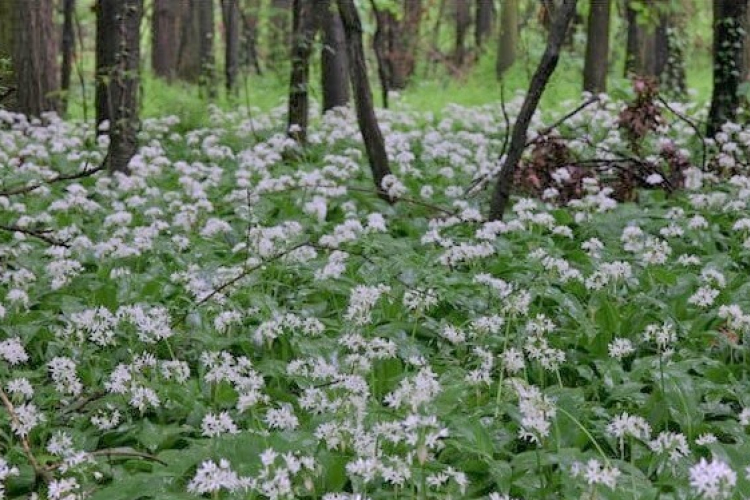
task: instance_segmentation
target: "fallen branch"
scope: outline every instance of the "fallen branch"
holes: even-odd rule
[[[61,174],[51,179],[32,185],[20,187],[6,191],[0,191],[0,196],[8,197],[11,196],[29,193],[43,186],[65,181],[85,178],[105,169],[108,155],[106,155],[101,165],[95,168],[89,169],[87,164],[83,171],[66,175]]]
[[[663,97],[657,96],[658,101],[668,110],[689,126],[694,132],[699,139],[701,144],[702,152],[701,170],[705,173],[708,154],[707,153],[707,148],[705,138],[701,131],[699,126],[685,115],[677,111],[672,107],[669,104]]]
[[[71,248],[69,244],[61,240],[59,240],[45,235],[53,230],[34,230],[28,229],[15,225],[0,225],[0,230],[13,233],[17,232],[40,240],[52,246],[59,246],[67,248]]]

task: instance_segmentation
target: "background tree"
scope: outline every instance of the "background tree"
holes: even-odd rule
[[[315,35],[316,27],[313,0],[293,0],[293,35],[292,40],[290,85],[288,105],[288,135],[300,144],[306,144],[309,112],[309,98],[308,94],[309,78],[309,62]]]
[[[713,30],[714,36],[713,48],[714,60],[714,69],[713,73],[714,85],[708,120],[707,131],[708,136],[714,136],[725,122],[734,120],[740,100],[737,92],[741,77],[740,72],[744,51],[744,31],[742,27],[747,14],[747,2],[731,0],[713,0],[714,12]]]
[[[68,102],[72,71],[72,65],[75,52],[75,34],[74,27],[75,5],[75,0],[62,0],[62,8],[63,20],[61,42],[61,51],[62,59],[60,71],[61,105],[61,111],[66,111]]]
[[[495,5],[493,0],[476,0],[475,11],[475,43],[477,48],[483,47],[485,40],[490,39],[494,31],[495,15]]]
[[[498,52],[497,54],[496,73],[498,78],[501,78],[506,71],[512,66],[516,58],[518,35],[518,0],[505,0],[501,5],[501,21]]]
[[[607,83],[609,48],[609,40],[610,18],[611,0],[591,0],[588,19],[586,48],[583,78],[583,90],[599,94],[606,91]]]
[[[275,71],[279,71],[284,67],[278,63],[286,59],[288,55],[285,51],[290,45],[291,41],[291,31],[290,14],[292,10],[292,0],[271,0],[270,6],[269,23],[269,37],[267,57],[268,56],[267,66]]]
[[[349,71],[359,126],[364,143],[375,185],[380,197],[389,201],[393,201],[383,186],[383,179],[391,173],[383,137],[375,115],[372,94],[369,84],[362,35],[362,25],[355,5],[353,0],[337,0],[346,38]]]
[[[466,40],[471,24],[471,18],[470,3],[466,0],[454,0],[455,26],[455,46],[453,59],[457,69],[463,68],[467,61],[468,50],[466,46]]]
[[[15,110],[28,115],[37,116],[46,111],[59,111],[59,82],[60,74],[57,62],[58,48],[54,27],[54,0],[19,1],[1,0],[7,4],[3,9],[2,16],[9,15],[12,38],[9,45],[12,47],[11,58],[15,83]]]
[[[259,20],[260,0],[244,0],[241,11],[242,23],[241,50],[240,60],[243,68],[250,68],[254,70],[256,74],[261,75],[262,73],[257,42],[259,38],[258,32]]]
[[[222,17],[224,26],[225,44],[225,83],[227,91],[231,92],[236,89],[236,82],[240,66],[240,52],[241,16],[239,0],[222,0]]]
[[[151,51],[151,64],[154,74],[169,81],[173,80],[176,75],[179,51],[181,46],[182,22],[186,19],[182,12],[184,8],[184,0],[154,0],[152,15],[151,32],[152,36]]]
[[[107,165],[110,171],[128,173],[130,161],[138,150],[137,135],[139,127],[138,99],[139,85],[140,39],[140,25],[143,12],[143,0],[98,0],[97,7],[97,91],[96,95],[97,125],[109,119],[109,134],[110,140],[107,158]]]
[[[321,51],[322,107],[324,113],[335,107],[348,105],[349,100],[348,67],[346,49],[346,40],[343,25],[338,10],[335,5],[331,5],[330,0],[322,0],[322,5],[319,9],[319,25],[322,30],[323,37]]]
[[[215,68],[214,45],[214,8],[212,0],[191,0],[183,3],[183,18],[180,22],[181,28],[177,67],[177,76],[182,80],[192,83],[199,83],[210,98],[215,97]]]
[[[10,110],[15,110],[17,106],[16,102],[17,94],[17,83],[12,61],[13,35],[13,23],[14,11],[10,0],[0,0],[0,105]]]

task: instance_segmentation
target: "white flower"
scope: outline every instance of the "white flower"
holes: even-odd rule
[[[232,419],[228,412],[224,411],[217,415],[210,413],[204,416],[201,427],[202,429],[202,435],[208,437],[215,437],[224,434],[235,434],[239,433],[239,429]]]
[[[27,362],[29,358],[19,338],[17,337],[12,337],[0,342],[0,358],[6,361],[12,366],[18,364]]]
[[[573,477],[583,477],[589,485],[595,485],[602,484],[608,487],[613,491],[616,487],[617,481],[621,473],[619,469],[610,465],[601,463],[595,459],[590,459],[584,464],[580,462],[574,462],[571,471]]]
[[[641,417],[629,414],[626,412],[614,418],[607,427],[607,433],[616,438],[621,439],[627,436],[631,436],[643,440],[650,438],[651,428],[647,421]]]
[[[737,480],[737,475],[728,465],[714,456],[711,462],[707,462],[704,457],[695,465],[691,467],[689,473],[690,479],[690,483],[696,494],[710,500],[727,499],[731,497]]]
[[[232,471],[229,462],[225,459],[221,459],[218,465],[212,460],[203,462],[190,482],[187,487],[188,492],[202,495],[219,491],[225,489],[231,492],[247,486],[248,483],[246,479],[241,479],[236,472]]]
[[[616,338],[608,345],[609,356],[616,359],[621,360],[635,352],[635,348],[633,344],[629,339],[623,338]]]
[[[387,194],[390,198],[395,199],[407,193],[408,191],[404,185],[392,174],[389,174],[384,177],[381,182],[381,187]]]

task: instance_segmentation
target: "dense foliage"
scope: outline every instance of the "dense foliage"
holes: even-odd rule
[[[107,140],[84,123],[48,119],[42,124],[0,110],[0,263],[0,393],[5,411],[0,412],[0,498],[26,498],[32,491],[50,499],[309,498],[338,499],[433,498],[738,498],[750,495],[746,469],[750,462],[747,344],[750,327],[750,238],[748,156],[750,130],[729,123],[710,146],[715,174],[703,170],[693,128],[659,104],[660,122],[636,141],[622,122],[621,104],[604,99],[583,109],[552,134],[565,144],[565,166],[553,170],[543,191],[526,178],[528,191],[540,197],[518,199],[505,222],[483,222],[482,180],[497,172],[507,124],[499,105],[476,108],[449,107],[438,117],[405,109],[379,112],[394,173],[383,184],[400,202],[389,206],[374,194],[353,116],[337,109],[309,131],[309,148],[300,152],[278,127],[284,113],[213,112],[209,127],[184,133],[175,118],[146,119],[131,176],[92,171],[102,162]],[[653,171],[631,187],[638,202],[616,200],[617,170],[634,154]],[[683,190],[661,189],[678,163]],[[532,129],[541,130],[558,117],[536,117]],[[532,147],[526,157],[526,168],[540,168]],[[512,118],[521,103],[517,99],[507,106]],[[701,113],[673,103],[677,113]],[[598,159],[588,175],[586,159]]]

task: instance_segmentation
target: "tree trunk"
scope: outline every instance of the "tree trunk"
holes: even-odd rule
[[[262,74],[257,42],[259,38],[258,33],[258,18],[260,6],[258,4],[258,0],[246,0],[241,13],[242,17],[241,58],[241,63],[244,68],[252,68],[258,75]]]
[[[391,198],[383,187],[383,179],[391,173],[383,137],[374,111],[372,95],[368,79],[362,39],[362,26],[353,0],[337,0],[338,6],[346,37],[350,79],[353,91],[359,126],[363,139],[375,185],[380,197],[390,202],[396,201]]]
[[[286,60],[288,55],[287,49],[291,43],[290,14],[292,7],[292,0],[271,0],[271,11],[270,15],[268,60],[266,66],[277,72],[284,68],[279,63]]]
[[[388,107],[387,92],[391,90],[401,90],[406,88],[415,71],[415,55],[418,49],[418,42],[423,8],[421,0],[403,0],[403,10],[401,16],[397,16],[392,9],[378,8],[375,0],[370,0],[376,19],[376,31],[373,40],[373,46],[378,63],[379,75],[383,92],[384,107]]]
[[[741,28],[747,14],[747,3],[733,0],[714,0],[714,19],[713,24],[714,40],[713,44],[714,66],[714,86],[707,128],[707,135],[713,137],[727,121],[734,121],[740,100],[737,92],[741,78],[740,71],[744,49],[744,34]]]
[[[138,150],[137,135],[139,127],[138,103],[140,46],[140,25],[143,12],[143,0],[98,0],[97,9],[97,73],[100,77],[97,83],[97,124],[108,119],[110,123],[109,132],[110,141],[107,158],[109,171],[114,172],[129,173],[129,162]],[[106,103],[100,103],[100,96],[106,96]],[[99,41],[105,44],[100,47]]]
[[[466,36],[469,30],[471,24],[470,5],[468,0],[454,0],[455,18],[456,25],[455,38],[454,61],[456,68],[461,68],[465,65],[468,53],[466,45]]]
[[[485,40],[489,39],[492,35],[494,30],[495,16],[495,8],[493,0],[476,0],[475,23],[475,43],[478,48],[482,48],[484,44]]]
[[[655,10],[657,0],[627,0],[626,10],[627,28],[627,39],[625,69],[625,77],[631,77],[635,75],[654,78],[658,79],[665,61],[664,52],[666,48],[666,42],[664,38],[665,31],[657,26],[643,24],[638,22],[638,14],[634,4],[638,3],[639,7]]]
[[[63,12],[63,21],[61,41],[61,48],[62,60],[61,67],[60,86],[62,91],[61,100],[61,111],[66,113],[68,104],[72,70],[72,65],[75,52],[75,37],[74,26],[75,0],[63,0],[62,10]]]
[[[562,0],[561,6],[556,10],[545,51],[539,64],[533,76],[526,96],[513,128],[508,153],[500,171],[494,191],[492,195],[489,216],[489,220],[498,220],[502,218],[512,190],[515,171],[525,149],[526,145],[528,128],[546,86],[557,65],[561,48],[565,40],[566,34],[576,12],[576,6],[577,0]]]
[[[498,53],[496,68],[496,72],[498,79],[502,78],[503,74],[515,63],[518,37],[518,0],[506,0],[502,3],[501,10],[501,22]]]
[[[321,49],[321,69],[323,96],[323,113],[333,108],[347,105],[349,101],[349,85],[347,77],[348,68],[346,50],[346,42],[343,25],[337,9],[331,9],[330,0],[324,0],[319,12],[320,16],[319,26],[323,29],[323,45]]]
[[[291,54],[291,70],[289,95],[287,132],[289,136],[301,145],[306,144],[309,112],[309,98],[308,91],[310,66],[309,62],[315,35],[315,18],[313,0],[293,0],[293,39]]]
[[[10,1],[0,0],[0,105],[11,111],[16,111],[17,107],[17,83],[12,61],[14,12]]]
[[[13,33],[13,62],[17,84],[17,97],[18,111],[31,116],[38,116],[45,111],[59,111],[59,98],[56,94],[59,90],[59,69],[57,63],[58,46],[55,39],[53,0],[37,0],[33,1],[10,2],[15,11],[15,19]]]
[[[216,98],[216,70],[214,48],[214,5],[213,0],[198,0],[198,10],[200,41],[201,86],[206,92],[210,100]]]
[[[225,83],[228,94],[236,90],[236,81],[239,69],[240,30],[241,22],[240,17],[239,0],[222,0],[222,13],[225,35],[225,73],[226,79]]]
[[[151,63],[154,74],[171,82],[175,78],[177,71],[179,51],[181,44],[182,27],[181,23],[186,16],[180,13],[184,6],[182,0],[154,0],[152,18],[152,40]]]
[[[584,69],[584,90],[594,93],[606,92],[607,83],[609,45],[609,35],[611,0],[591,0],[589,11],[587,40]]]
[[[376,30],[373,39],[373,49],[375,53],[378,65],[378,74],[381,87],[383,107],[387,109],[389,105],[388,95],[393,86],[393,77],[392,75],[393,67],[391,63],[391,51],[390,53],[392,34],[396,21],[393,13],[387,10],[378,8],[374,0],[370,0],[376,19]]]
[[[687,92],[685,61],[683,42],[686,19],[682,13],[673,12],[665,14],[662,22],[664,25],[664,30],[663,43],[667,46],[666,55],[666,59],[663,64],[660,74],[660,87],[669,94],[675,97],[684,97]]]

